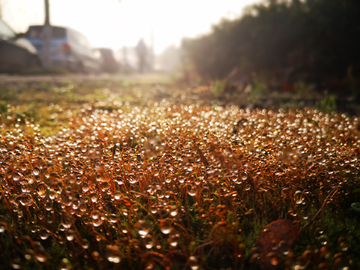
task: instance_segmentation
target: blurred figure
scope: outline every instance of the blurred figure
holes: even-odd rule
[[[147,48],[143,39],[140,39],[136,47],[136,51],[138,58],[138,68],[140,73],[144,73],[146,68],[147,62],[147,57],[148,51],[147,53]]]

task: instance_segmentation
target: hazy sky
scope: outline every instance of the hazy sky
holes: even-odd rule
[[[51,24],[69,26],[82,32],[88,37],[93,46],[111,47],[116,48],[135,45],[140,38],[144,38],[147,44],[151,44],[151,35],[153,37],[155,52],[159,53],[170,44],[180,44],[182,37],[192,37],[211,31],[211,25],[218,23],[223,17],[234,18],[241,14],[244,7],[260,0],[120,0],[50,0]],[[42,24],[44,20],[44,0],[0,0],[3,6],[3,17],[17,32],[25,32],[29,24]]]

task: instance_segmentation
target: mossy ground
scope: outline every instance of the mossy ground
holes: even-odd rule
[[[1,183],[0,224],[3,231],[0,235],[1,251],[4,263],[0,268],[45,269],[182,269],[258,269],[261,265],[256,245],[261,229],[274,220],[289,219],[303,227],[326,202],[324,210],[313,223],[302,232],[300,238],[290,252],[277,254],[275,267],[291,269],[297,266],[315,269],[349,267],[355,269],[359,266],[360,213],[351,208],[351,203],[360,202],[360,194],[353,191],[359,188],[359,123],[357,117],[331,112],[320,112],[311,108],[284,110],[238,109],[246,103],[234,104],[242,94],[233,94],[232,102],[226,106],[223,100],[232,98],[175,84],[167,79],[155,77],[132,80],[42,80],[0,83],[1,141]],[[143,236],[139,236],[140,219],[147,224]],[[324,198],[336,189],[337,193],[327,203]],[[170,221],[170,233],[162,233]]]

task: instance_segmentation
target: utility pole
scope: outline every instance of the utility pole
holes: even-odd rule
[[[151,29],[150,42],[151,42],[149,54],[150,58],[150,67],[149,67],[151,72],[155,71],[154,70],[154,64],[155,60],[154,53],[154,30],[152,27]]]
[[[3,14],[4,8],[5,5],[3,0],[0,0],[0,18],[3,18]]]
[[[43,29],[44,33],[44,39],[43,46],[44,52],[43,57],[44,55],[43,61],[44,67],[48,68],[52,67],[51,56],[51,47],[52,29],[50,23],[49,1],[50,0],[44,0],[45,2],[45,20]]]

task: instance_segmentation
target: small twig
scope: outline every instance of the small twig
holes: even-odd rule
[[[215,242],[212,240],[210,241],[205,243],[201,245],[196,247],[195,250],[197,250],[203,247],[213,244]]]
[[[306,223],[300,230],[300,233],[306,229],[308,227],[315,221],[325,208],[325,207],[327,204],[328,199],[329,199],[336,194],[339,188],[338,186],[337,188],[336,188],[328,194],[323,203],[321,207],[311,220]]]

